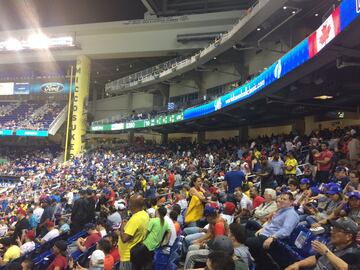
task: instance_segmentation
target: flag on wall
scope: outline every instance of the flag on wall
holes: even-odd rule
[[[314,33],[309,36],[309,55],[311,59],[314,56],[319,52],[329,43],[340,33],[340,9],[339,7],[334,10],[334,11],[331,16],[328,17],[323,23]]]

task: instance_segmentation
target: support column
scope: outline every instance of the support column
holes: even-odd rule
[[[133,109],[133,95],[134,94],[130,93],[128,95],[128,112],[131,113]]]
[[[78,154],[85,150],[85,145],[86,125],[87,121],[89,88],[90,82],[90,70],[91,60],[86,56],[82,55],[77,57],[76,67],[75,86],[73,104],[71,135],[70,148],[70,158],[74,158]]]
[[[161,136],[161,144],[166,145],[168,144],[168,133],[162,133]]]
[[[297,134],[300,135],[304,135],[305,133],[305,118],[301,118],[299,119],[294,119],[292,122],[292,132]]]
[[[249,128],[248,126],[244,126],[240,128],[239,129],[239,140],[240,142],[244,142],[248,141],[249,137]]]
[[[128,140],[129,144],[135,143],[134,142],[134,137],[135,139],[134,132],[135,131],[130,131],[128,134]]]
[[[197,133],[197,141],[198,143],[202,143],[205,142],[205,131],[201,131]]]

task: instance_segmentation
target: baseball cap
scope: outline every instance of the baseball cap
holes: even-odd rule
[[[336,173],[337,172],[345,171],[346,173],[347,169],[347,168],[343,166],[337,166],[335,169]]]
[[[33,241],[36,237],[35,232],[32,230],[30,230],[26,232],[26,237]]]
[[[63,240],[59,240],[55,242],[54,246],[56,246],[60,251],[65,252],[67,249],[67,242]]]
[[[20,214],[26,216],[26,211],[24,209],[20,208],[16,211],[16,214]]]
[[[350,218],[348,217],[342,217],[334,221],[330,220],[330,222],[333,227],[341,229],[348,233],[349,233],[355,236],[357,235],[359,228],[357,223]]]
[[[218,236],[213,239],[215,240],[210,241],[208,246],[210,251],[222,251],[230,255],[233,255],[234,251],[233,245],[231,240],[226,236]]]
[[[47,223],[47,227],[54,227],[55,225],[53,221],[48,221]]]
[[[92,230],[96,228],[96,225],[93,223],[87,223],[86,225],[85,223],[84,229],[85,231]]]
[[[310,184],[310,180],[307,178],[303,178],[300,180],[300,184]]]
[[[331,185],[327,191],[326,193],[329,195],[334,195],[342,192],[342,191],[341,187],[336,184],[335,185]]]
[[[224,205],[224,214],[231,215],[233,215],[235,211],[235,209],[236,207],[234,203],[230,202],[225,202]]]
[[[216,209],[210,206],[211,205],[206,205],[205,208],[204,212],[205,216],[207,216],[212,215],[216,213]]]
[[[237,164],[233,162],[231,164],[230,162],[230,167],[231,169],[235,169],[237,166]]]
[[[346,195],[350,198],[355,197],[356,199],[360,199],[360,192],[359,192],[353,191],[355,192],[351,192]]]
[[[319,195],[320,191],[318,188],[319,187],[314,186],[310,188],[311,190],[312,196],[316,196]]]
[[[103,268],[104,266],[105,255],[103,251],[99,250],[95,250],[92,254],[90,260],[92,269],[93,268]]]

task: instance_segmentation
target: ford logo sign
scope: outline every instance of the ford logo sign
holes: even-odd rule
[[[64,89],[64,85],[60,83],[54,82],[52,82],[48,83],[42,84],[40,88],[42,93],[48,93],[46,94],[57,93],[62,92]]]

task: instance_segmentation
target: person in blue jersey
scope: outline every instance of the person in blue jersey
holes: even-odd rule
[[[243,172],[238,170],[236,163],[231,163],[230,166],[230,171],[228,171],[225,175],[224,182],[224,186],[227,191],[228,194],[233,194],[236,188],[238,187],[242,187],[242,184],[245,179],[245,176]]]

